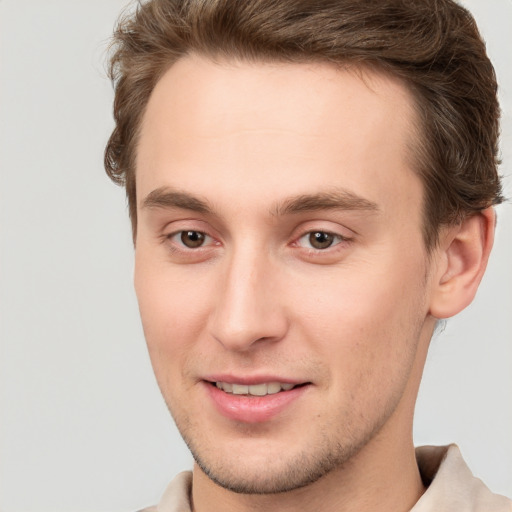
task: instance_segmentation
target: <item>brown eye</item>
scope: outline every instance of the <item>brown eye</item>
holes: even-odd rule
[[[316,249],[325,249],[331,246],[335,239],[335,235],[325,232],[310,232],[309,235],[309,242],[311,246]]]
[[[182,231],[180,237],[181,242],[188,248],[197,248],[203,245],[205,241],[205,234],[197,231]]]

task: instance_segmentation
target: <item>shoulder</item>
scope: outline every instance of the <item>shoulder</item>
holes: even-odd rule
[[[459,449],[455,444],[443,447],[434,447],[430,446],[418,448],[416,452],[418,464],[424,483],[428,488],[411,512],[449,511],[498,512],[512,512],[512,501],[504,496],[492,493],[484,483],[473,475],[463,459]]]
[[[158,505],[148,507],[138,511],[139,512],[191,512],[190,499],[192,480],[192,471],[185,471],[178,474],[170,483],[164,492]]]

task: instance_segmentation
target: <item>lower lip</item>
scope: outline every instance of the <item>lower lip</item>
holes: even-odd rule
[[[260,396],[234,395],[223,391],[210,383],[204,382],[209,395],[217,409],[221,414],[229,419],[246,423],[260,423],[268,421],[281,413],[303,394],[309,386],[305,385],[270,395]]]

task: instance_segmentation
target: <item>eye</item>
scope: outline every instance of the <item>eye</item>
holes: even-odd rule
[[[193,230],[184,230],[169,235],[169,239],[181,246],[183,246],[189,249],[194,249],[199,248],[206,244],[211,242],[211,237],[202,232]]]
[[[308,248],[312,248],[316,250],[323,250],[346,240],[345,238],[340,235],[335,234],[323,231],[312,231],[304,235],[298,240],[298,244],[303,247]]]

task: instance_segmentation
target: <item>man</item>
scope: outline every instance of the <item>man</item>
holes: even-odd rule
[[[413,450],[412,433],[414,406],[430,340],[438,321],[455,315],[472,301],[484,272],[493,241],[496,205],[503,200],[497,171],[498,108],[494,73],[472,18],[463,8],[448,0],[301,1],[293,0],[152,0],[119,24],[111,66],[116,92],[114,109],[116,125],[106,150],[106,168],[112,178],[126,186],[135,243],[135,285],[151,361],[164,398],[196,462],[192,473],[182,473],[169,485],[157,511],[264,510],[415,510],[512,510],[510,500],[492,493],[471,474],[455,446]]]

